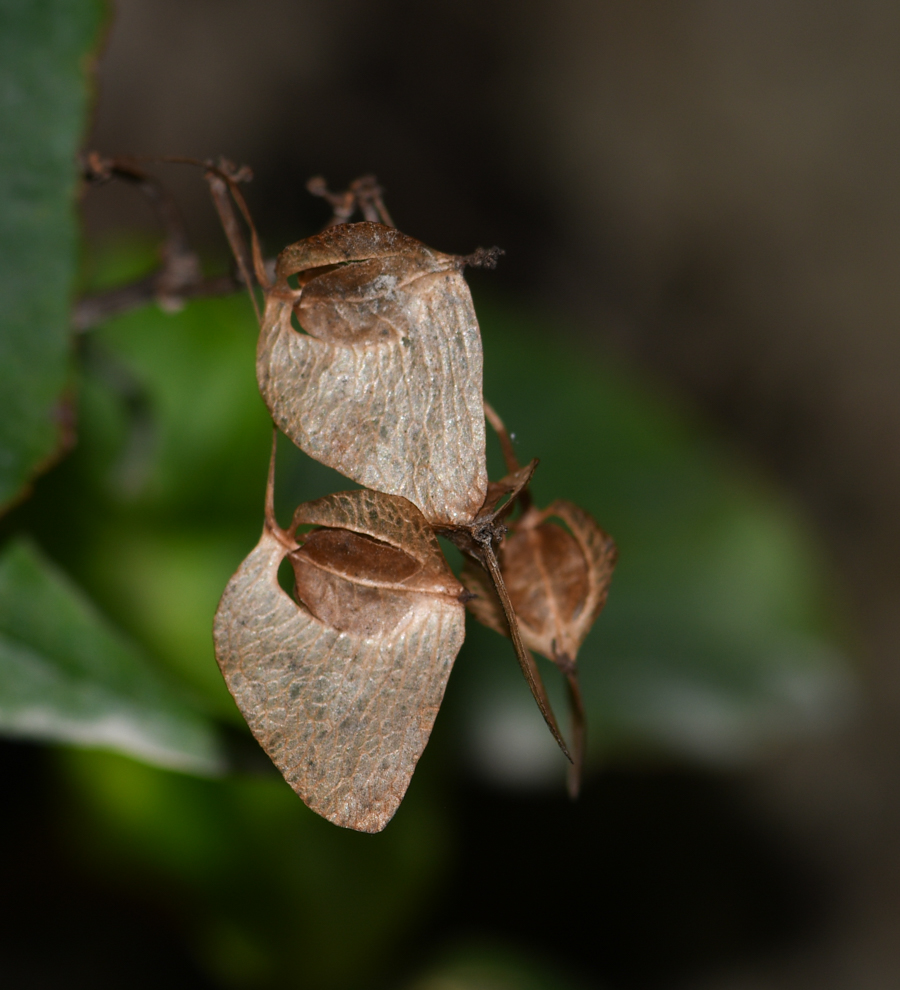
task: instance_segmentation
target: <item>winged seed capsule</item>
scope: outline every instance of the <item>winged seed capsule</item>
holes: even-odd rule
[[[515,609],[524,641],[529,648],[564,666],[575,661],[579,648],[605,605],[616,559],[616,544],[583,509],[565,500],[557,500],[544,510],[531,507],[513,524],[500,549],[500,563],[508,593]],[[463,580],[475,596],[467,606],[480,622],[507,636],[508,630],[496,595],[482,572],[468,565],[463,570]],[[569,531],[551,521],[555,517],[565,523]]]
[[[304,802],[332,822],[362,831],[380,831],[395,813],[426,743],[464,632],[464,602],[472,597],[449,570],[434,533],[448,537],[486,573],[466,578],[485,598],[474,610],[481,621],[509,635],[526,681],[553,736],[573,766],[569,786],[576,792],[584,755],[584,718],[574,653],[603,604],[614,559],[613,544],[580,509],[560,501],[550,508],[570,526],[571,536],[529,508],[528,486],[537,461],[521,469],[501,419],[482,399],[482,341],[463,270],[467,264],[493,266],[499,249],[479,250],[467,258],[442,254],[372,218],[389,221],[375,180],[358,180],[346,194],[330,194],[319,179],[309,189],[329,199],[340,222],[359,206],[368,220],[355,224],[339,222],[281,252],[272,283],[249,212],[237,186],[244,173],[225,162],[207,167],[207,180],[245,284],[253,283],[232,199],[250,227],[253,273],[265,296],[257,354],[257,379],[276,425],[307,454],[371,489],[329,496],[298,508],[289,533],[279,529],[273,512],[274,446],[267,493],[263,537],[229,582],[215,617],[216,655],[229,689],[257,739]],[[560,732],[530,647],[549,653],[569,681],[575,759]],[[509,474],[501,482],[487,483],[484,415],[499,434]],[[278,568],[288,556],[296,575],[294,600],[279,587]],[[523,509],[501,564],[496,555],[515,507]],[[299,541],[298,525],[321,527]],[[520,632],[518,610],[528,621]]]
[[[616,544],[582,508],[565,500],[558,500],[542,511],[531,506],[512,524],[500,548],[500,568],[525,646],[549,658],[566,676],[569,698],[573,764],[569,772],[569,788],[572,796],[577,795],[585,756],[585,717],[576,663],[578,650],[605,605],[617,555]],[[511,631],[499,598],[483,571],[466,563],[460,576],[473,595],[467,606],[480,622],[506,636]],[[563,522],[568,530],[552,521],[553,517]]]
[[[429,737],[456,656],[463,642],[465,590],[447,566],[431,528],[416,507],[405,498],[366,490],[338,493],[298,507],[290,531],[305,523],[320,526],[299,543],[278,527],[271,509],[271,478],[266,524],[260,541],[228,583],[215,617],[214,632],[217,659],[229,689],[253,733],[293,789],[310,808],[335,824],[370,833],[383,830],[400,803]],[[288,555],[295,571],[297,600],[291,599],[278,584],[278,567]]]
[[[468,260],[434,251],[407,235],[377,222],[336,225],[286,248],[278,258],[275,284],[268,290],[257,354],[257,374],[261,392],[277,426],[304,452],[368,488],[410,499],[434,525],[455,525],[471,521],[482,505],[487,489],[480,333],[469,290],[461,272]],[[291,325],[295,316],[304,333]],[[296,276],[299,286],[295,290],[289,281]]]

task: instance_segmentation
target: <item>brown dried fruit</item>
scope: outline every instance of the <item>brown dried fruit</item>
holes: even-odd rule
[[[277,526],[272,509],[271,472],[263,537],[228,584],[215,617],[214,633],[217,658],[228,686],[256,738],[296,792],[310,808],[336,824],[366,832],[381,831],[396,811],[429,737],[453,663],[464,638],[464,590],[447,566],[433,533],[418,508],[402,497],[364,490],[335,494],[298,507],[291,528],[310,523],[322,527],[298,541]],[[278,585],[278,567],[288,555],[295,571],[298,601],[292,600]]]
[[[585,717],[576,664],[577,652],[605,604],[617,554],[615,543],[587,513],[569,501],[557,500],[542,512],[531,505],[511,527],[499,550],[499,563],[511,605],[516,614],[524,645],[550,659],[566,676],[572,727],[572,766],[569,773],[569,791],[575,797],[579,790],[585,751]],[[467,564],[460,577],[474,596],[467,605],[478,620],[502,634],[509,635],[505,612],[494,586],[484,572]],[[567,524],[568,530],[549,520],[557,517]]]
[[[568,759],[572,759],[558,726],[536,663],[520,633],[517,616],[505,586],[503,574],[495,553],[506,531],[505,521],[519,498],[526,497],[527,487],[539,462],[533,460],[528,466],[519,469],[497,482],[489,483],[485,501],[475,518],[469,524],[437,529],[440,534],[454,543],[468,558],[479,566],[490,581],[493,601],[498,608],[503,632],[511,638],[520,667],[535,700],[555,740]]]
[[[322,179],[311,180],[311,190],[331,201],[338,222],[362,208],[367,223],[335,223],[320,233],[283,250],[271,283],[249,213],[236,184],[243,174],[224,161],[205,175],[244,280],[250,286],[250,264],[266,299],[257,353],[257,374],[261,392],[277,425],[307,454],[377,491],[332,497],[301,507],[292,524],[312,523],[329,527],[299,547],[275,524],[269,500],[267,529],[257,550],[271,565],[273,538],[289,551],[305,625],[313,623],[362,642],[394,638],[413,612],[409,595],[447,595],[447,568],[438,550],[429,558],[437,571],[426,580],[425,558],[410,554],[405,538],[383,541],[377,536],[395,526],[387,517],[390,496],[422,512],[416,518],[451,540],[486,572],[490,586],[479,575],[470,578],[483,594],[482,619],[510,636],[523,673],[554,738],[571,761],[529,646],[547,652],[567,676],[573,717],[576,788],[584,751],[584,717],[573,654],[596,615],[581,599],[594,594],[590,561],[564,531],[549,530],[531,509],[527,488],[537,462],[520,469],[503,424],[481,396],[482,355],[480,333],[462,271],[466,264],[494,264],[497,249],[462,258],[438,253],[392,228],[376,181],[368,176],[343,194],[330,194]],[[372,798],[338,814],[328,790],[343,787],[337,760],[312,782],[287,771],[280,728],[266,749],[308,804],[334,820],[361,829],[372,814],[380,829],[391,815],[377,812]],[[229,673],[249,649],[250,660],[259,664],[278,644],[263,632],[249,643],[226,643],[218,654],[229,684],[258,739],[271,737],[257,698],[239,696],[241,677]],[[219,611],[227,625],[235,608],[240,617],[273,592],[271,586],[258,592],[250,556],[230,585]],[[519,523],[528,540],[518,561],[501,564],[496,555],[506,531],[505,521],[517,503],[526,511]],[[510,474],[498,483],[487,484],[483,414],[498,431]],[[368,521],[340,522],[339,499],[368,508]],[[335,663],[332,645],[307,647],[305,663]],[[520,632],[516,603],[505,585],[504,570],[533,625]],[[246,251],[229,193],[251,229],[251,252]],[[400,800],[434,720],[433,712],[415,758],[406,761]],[[366,750],[368,734],[345,740],[351,754]],[[300,678],[292,689],[293,701],[315,690]],[[538,563],[559,567],[559,574],[539,573]],[[369,679],[367,698],[375,706],[379,695]],[[292,744],[305,745],[305,736],[295,728]],[[427,696],[408,699],[428,710]],[[353,801],[366,786],[363,772]],[[403,530],[412,518],[404,507]]]
[[[261,391],[278,427],[309,455],[369,488],[410,499],[433,525],[452,525],[471,521],[483,504],[487,488],[482,387],[482,352],[480,334],[469,290],[461,273],[468,259],[436,252],[412,238],[377,222],[337,225],[285,249],[278,259],[275,285],[268,289],[257,355],[257,373]],[[302,286],[295,290],[288,281],[295,275]],[[294,314],[305,333],[291,326]]]
[[[563,667],[574,662],[579,648],[605,604],[616,558],[615,543],[588,514],[571,502],[559,499],[542,511],[531,506],[510,528],[510,532],[500,547],[499,559],[509,596],[518,617],[523,638],[527,646]],[[483,624],[507,634],[499,601],[482,573],[467,565],[463,578],[468,588],[480,596],[468,602],[470,610]],[[568,526],[568,530],[551,521],[552,516],[560,519]]]
[[[337,494],[299,507],[288,532],[277,526],[272,505],[274,446],[262,539],[226,587],[215,621],[216,654],[227,683],[257,739],[307,805],[337,824],[368,832],[383,829],[401,800],[429,736],[463,633],[463,602],[471,597],[447,567],[433,533],[449,537],[480,569],[466,565],[464,579],[480,596],[469,606],[482,622],[511,637],[524,676],[553,735],[573,766],[569,788],[576,792],[584,753],[584,715],[575,663],[578,648],[605,601],[615,557],[615,545],[580,508],[559,500],[542,513],[532,508],[528,487],[537,462],[520,469],[508,433],[481,393],[482,357],[480,334],[463,270],[467,264],[492,267],[500,251],[480,249],[467,258],[441,254],[394,229],[375,177],[358,178],[344,193],[331,193],[322,178],[311,179],[307,188],[333,205],[334,217],[324,232],[284,249],[276,264],[274,285],[240,186],[252,173],[225,160],[168,159],[202,167],[236,262],[237,274],[203,280],[174,204],[155,180],[129,161],[90,154],[84,162],[88,178],[104,181],[115,174],[139,185],[156,204],[168,236],[161,273],[85,301],[77,320],[81,329],[156,295],[173,306],[190,297],[247,286],[261,326],[256,369],[262,394],[278,426],[309,455],[375,490]],[[574,761],[562,739],[531,649],[547,655],[566,675],[572,716]],[[510,474],[499,482],[487,482],[483,413],[498,433]],[[276,575],[286,556],[294,569],[296,601],[282,591]],[[523,511],[507,539],[506,522],[516,505]],[[297,542],[298,526],[319,526]],[[254,280],[265,297],[265,313],[260,311]],[[571,533],[548,520],[554,514],[568,524]],[[346,223],[358,208],[367,222]],[[239,217],[250,229],[248,248]]]
[[[508,516],[516,500],[523,512],[502,534],[495,534],[494,543],[499,544],[497,561],[491,564],[471,553],[467,556],[481,565],[480,569],[467,562],[460,577],[473,595],[467,605],[477,619],[490,628],[512,638],[521,662],[522,651],[534,650],[551,660],[566,676],[572,729],[572,750],[569,783],[570,794],[577,797],[583,768],[585,748],[585,715],[576,666],[577,651],[604,606],[617,556],[615,543],[586,512],[571,502],[559,499],[542,511],[533,507],[527,485],[511,488],[508,482],[534,472],[533,464],[520,470],[509,432],[493,408],[485,401],[485,414],[498,436],[510,476],[504,480],[513,495],[502,511]],[[544,716],[559,742],[555,721]],[[569,531],[550,520],[553,516],[565,522]],[[544,698],[540,676],[535,667],[535,675]],[[532,683],[532,690],[542,709],[541,700]],[[519,634],[523,646],[515,642]],[[511,611],[517,621],[510,621]]]

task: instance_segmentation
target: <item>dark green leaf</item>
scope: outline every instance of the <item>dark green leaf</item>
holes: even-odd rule
[[[430,911],[433,891],[447,865],[449,833],[441,818],[447,801],[419,781],[420,769],[390,828],[376,837],[333,826],[306,808],[277,773],[233,775],[214,781],[172,774],[109,754],[66,751],[60,764],[69,774],[75,802],[66,809],[71,838],[98,873],[112,883],[128,882],[131,890],[177,889],[180,915],[190,920],[185,938],[217,987],[250,987],[262,990],[308,987],[342,990],[396,985],[382,981],[379,974],[393,971],[412,922]]]
[[[105,8],[103,0],[0,0],[0,508],[18,497],[33,475],[66,443],[67,415],[63,402],[70,345],[69,310],[76,267],[77,232],[75,210],[77,171],[75,157],[86,123],[89,100],[90,53],[97,42]]]
[[[29,543],[23,540],[10,544],[0,558],[0,731],[16,737],[56,741],[73,745],[113,749],[153,764],[195,772],[212,773],[218,769],[215,734],[209,722],[190,708],[162,679],[135,649],[112,630],[83,594]]]

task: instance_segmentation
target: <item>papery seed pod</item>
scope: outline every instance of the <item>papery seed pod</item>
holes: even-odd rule
[[[584,716],[576,665],[577,652],[605,604],[617,555],[615,543],[586,512],[571,502],[559,499],[542,511],[530,506],[512,525],[498,552],[501,573],[526,647],[552,660],[567,677],[573,726],[573,771],[570,777],[570,790],[577,793],[584,756]],[[461,576],[466,587],[476,596],[468,602],[468,608],[479,621],[506,636],[509,628],[495,590],[484,571],[467,563]],[[566,523],[567,529],[552,521],[554,517]]]
[[[477,319],[462,271],[468,260],[434,251],[392,228],[376,223],[340,224],[285,249],[278,259],[275,285],[268,289],[257,355],[257,373],[261,392],[278,427],[309,455],[368,488],[409,498],[433,525],[455,525],[471,520],[484,502],[487,485],[482,387],[482,349]]]
[[[583,641],[605,605],[617,554],[615,543],[584,510],[566,500],[557,500],[543,511],[532,507],[510,526],[510,531],[501,545],[499,556],[503,576],[527,646],[551,660],[566,658],[573,663]],[[470,601],[469,608],[481,622],[505,634],[502,612],[479,571],[467,567],[463,579],[470,591],[477,592],[479,597]],[[567,524],[568,530],[552,521],[554,516]]]
[[[277,527],[270,509],[261,540],[229,582],[215,617],[214,634],[217,658],[227,685],[257,739],[304,803],[335,824],[366,832],[381,831],[396,811],[431,732],[451,668],[464,638],[464,590],[447,566],[431,529],[416,507],[403,498],[364,490],[336,494],[298,507],[291,529],[308,523],[320,527],[298,541]],[[296,600],[287,595],[278,584],[278,568],[288,555],[296,577]]]

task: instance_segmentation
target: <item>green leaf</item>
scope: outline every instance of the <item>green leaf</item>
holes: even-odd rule
[[[0,731],[12,736],[115,750],[152,764],[198,773],[215,773],[219,768],[216,735],[209,721],[195,711],[160,677],[134,647],[113,631],[84,595],[30,543],[20,539],[8,545],[0,559]]]
[[[36,472],[50,462],[65,442],[65,412],[62,402],[67,379],[70,342],[69,311],[76,269],[77,232],[75,206],[77,175],[75,156],[86,125],[90,91],[90,54],[97,42],[105,10],[103,0],[0,0],[0,508],[17,498]]]

